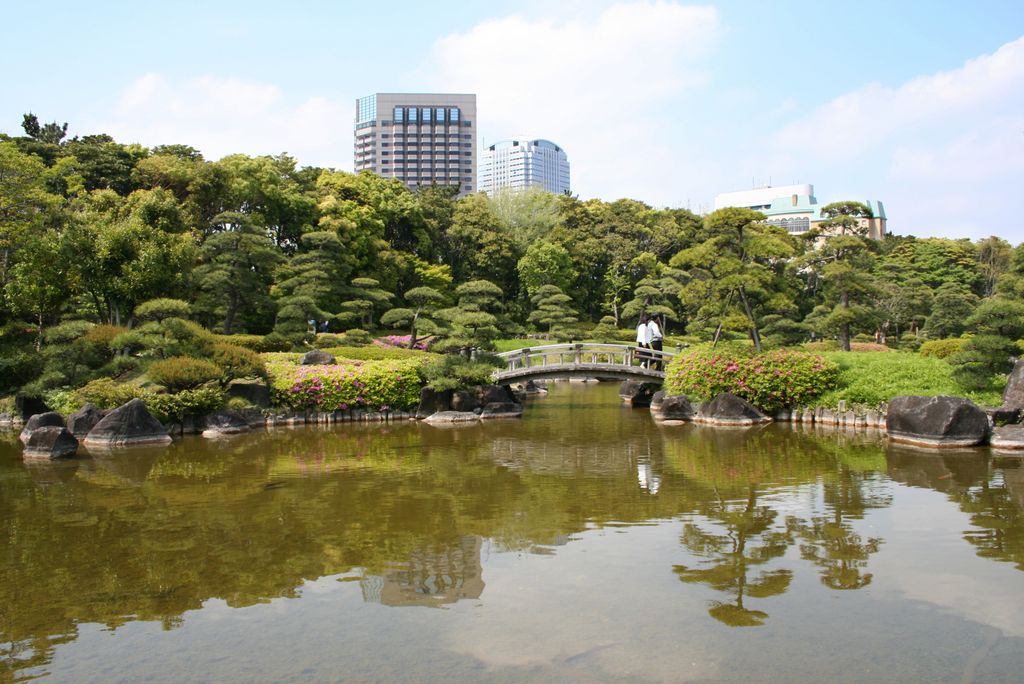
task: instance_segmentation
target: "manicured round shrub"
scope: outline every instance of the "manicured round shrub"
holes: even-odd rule
[[[918,351],[921,356],[945,359],[962,350],[964,344],[968,338],[947,338],[949,339],[931,340],[923,343]]]
[[[839,367],[820,356],[790,349],[775,350],[756,355],[746,347],[735,345],[719,345],[716,349],[706,344],[684,351],[675,357],[666,370],[666,390],[671,394],[682,394],[704,401],[709,400],[721,392],[728,392],[745,399],[763,411],[770,412],[803,404],[835,386]]]
[[[216,342],[213,348],[212,361],[222,370],[221,383],[226,384],[235,379],[252,377],[266,379],[266,367],[259,354],[249,349],[236,345],[220,342]]]
[[[153,362],[147,369],[147,374],[150,380],[163,386],[170,392],[196,388],[209,382],[220,379],[223,373],[222,369],[213,362],[185,356],[179,356]]]

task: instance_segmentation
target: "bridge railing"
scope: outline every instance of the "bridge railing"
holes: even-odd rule
[[[498,354],[506,363],[506,371],[510,371],[555,365],[578,365],[628,367],[647,365],[659,362],[662,369],[676,354],[672,352],[660,351],[627,345],[592,343],[568,343],[524,348]]]

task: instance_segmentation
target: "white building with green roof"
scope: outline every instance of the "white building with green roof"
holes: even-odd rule
[[[819,204],[814,194],[814,187],[810,183],[773,187],[769,186],[748,190],[722,193],[716,196],[714,206],[715,210],[727,207],[736,207],[747,208],[758,211],[766,215],[767,223],[781,227],[791,233],[798,234],[806,232],[813,228],[824,219],[821,215],[821,208],[826,205]],[[867,200],[862,202],[867,205],[872,212],[872,216],[861,220],[862,226],[867,229],[867,236],[873,239],[882,239],[886,234],[886,217],[883,203],[877,200]]]

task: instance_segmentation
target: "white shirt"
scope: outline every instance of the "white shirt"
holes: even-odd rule
[[[662,339],[662,334],[658,325],[653,318],[647,323],[647,333],[648,343],[653,340],[658,340]]]
[[[636,341],[638,345],[645,345],[649,344],[649,329],[647,324],[639,323],[637,327]]]

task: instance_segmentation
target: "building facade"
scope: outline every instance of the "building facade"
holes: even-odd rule
[[[561,194],[570,192],[570,170],[567,155],[562,148],[549,140],[517,138],[498,142],[487,147],[483,152],[480,165],[479,190],[490,194],[505,189],[517,191],[532,187],[538,187],[555,194]]]
[[[370,170],[386,178],[397,178],[411,188],[436,184],[458,186],[460,196],[475,193],[477,170],[476,117],[476,96],[472,94],[435,94],[377,93],[356,100],[356,113],[354,129],[354,172]]]
[[[798,184],[786,186],[754,188],[750,190],[722,193],[716,196],[714,206],[715,210],[727,207],[740,207],[759,211],[767,216],[767,223],[781,227],[794,234],[805,233],[824,220],[820,213],[822,207],[814,195],[814,187],[810,184]],[[873,216],[859,220],[866,232],[868,237],[879,240],[885,236],[887,219],[882,202],[875,200],[863,201],[871,210]]]

